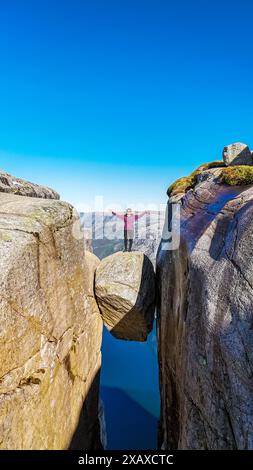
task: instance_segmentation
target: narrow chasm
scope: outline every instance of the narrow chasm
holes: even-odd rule
[[[155,326],[145,342],[127,341],[115,339],[104,326],[102,350],[101,397],[104,409],[106,428],[107,449],[147,449],[152,450],[157,448],[157,442],[160,401],[159,394],[158,372],[156,338]]]
[[[156,253],[160,238],[160,232],[156,239],[135,240],[132,253],[123,253],[119,240],[115,241],[93,240],[93,253],[101,260],[96,269],[95,282],[95,288],[96,298],[104,323],[102,349],[102,364],[100,380],[100,412],[103,446],[109,450],[138,450],[142,449],[153,450],[158,449],[158,432],[160,412],[160,401],[155,308],[155,276],[154,269]]]

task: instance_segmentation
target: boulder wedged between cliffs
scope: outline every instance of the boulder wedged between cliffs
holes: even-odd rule
[[[148,334],[152,331],[155,307],[155,278],[153,266],[148,257],[142,253],[138,252],[124,253],[126,252],[118,252],[103,259],[96,269],[95,284],[95,293],[98,305],[105,325],[114,337],[120,339],[136,341],[146,341]]]

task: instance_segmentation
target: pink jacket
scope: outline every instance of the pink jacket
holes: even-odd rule
[[[135,215],[127,216],[126,214],[122,215],[112,211],[112,214],[120,219],[124,221],[124,230],[127,231],[134,230],[134,224],[139,218],[143,217],[146,213],[146,211],[143,212],[137,215]]]

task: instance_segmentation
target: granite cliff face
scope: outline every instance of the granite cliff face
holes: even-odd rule
[[[154,313],[155,289],[154,271],[151,261],[142,253],[118,253],[101,261],[90,251],[91,245],[83,238],[78,214],[69,204],[59,201],[59,195],[49,188],[38,186],[0,171],[0,340],[1,344],[0,387],[0,449],[101,449],[101,406],[99,402],[99,376],[101,361],[101,345],[103,320],[117,338],[145,341],[152,328]],[[94,292],[96,276],[96,299]]]
[[[120,339],[145,341],[152,327],[155,297],[157,301],[157,323],[161,402],[160,443],[164,449],[253,449],[253,378],[253,313],[253,168],[249,159],[252,154],[245,144],[235,144],[224,149],[224,160],[203,165],[190,175],[170,186],[166,225],[157,257],[156,287],[152,262],[142,253],[115,253],[102,261],[84,248],[90,248],[79,235],[79,217],[71,205],[58,200],[59,195],[49,188],[42,188],[12,177],[0,176],[0,340],[1,344],[0,381],[0,449],[96,449],[101,447],[99,423],[99,375],[101,360],[100,352],[103,321],[112,334]],[[180,246],[172,251],[168,250],[167,230],[171,228],[172,204],[180,204]],[[112,240],[114,249],[119,249],[118,240]]]
[[[197,175],[194,187],[171,197],[167,208],[171,213],[171,204],[177,202],[181,203],[181,238],[179,250],[165,251],[161,242],[157,260],[158,318],[158,336],[161,396],[161,418],[160,441],[164,449],[253,449],[253,396],[252,392],[253,346],[253,202],[253,184],[229,186],[222,181],[223,168],[213,168],[204,171]],[[237,167],[242,176],[245,172],[245,167]]]
[[[98,418],[98,392],[101,357],[100,351],[102,331],[102,321],[94,296],[93,290],[95,261],[90,259],[91,254],[85,254],[82,240],[77,240],[72,233],[73,224],[77,221],[78,215],[69,204],[55,200],[59,196],[52,191],[44,188],[35,190],[24,183],[27,191],[22,197],[0,190],[0,339],[1,345],[0,378],[0,449],[65,449],[69,447],[83,449],[96,448],[100,446]]]

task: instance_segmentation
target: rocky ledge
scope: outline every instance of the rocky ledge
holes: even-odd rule
[[[22,196],[34,197],[50,199],[59,199],[60,197],[57,192],[50,188],[38,185],[13,176],[7,173],[0,170],[0,192],[9,193]]]

